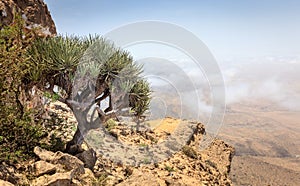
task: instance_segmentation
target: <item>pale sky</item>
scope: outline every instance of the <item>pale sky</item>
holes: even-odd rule
[[[58,33],[65,34],[86,35],[96,33],[102,35],[113,29],[129,23],[140,21],[151,20],[161,21],[173,23],[183,27],[198,36],[208,47],[220,62],[227,59],[252,58],[266,56],[283,57],[281,56],[291,57],[300,55],[300,1],[296,0],[231,0],[220,0],[210,1],[196,0],[192,1],[166,0],[154,0],[150,1],[142,0],[130,0],[126,1],[122,0],[89,0],[85,1],[77,0],[45,0],[51,13],[57,27]]]

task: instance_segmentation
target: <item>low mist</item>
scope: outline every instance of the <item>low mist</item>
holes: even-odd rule
[[[226,94],[226,105],[229,106],[236,104],[242,104],[251,103],[258,106],[265,106],[264,103],[270,103],[278,109],[287,109],[293,111],[300,111],[300,85],[297,80],[300,79],[300,60],[296,59],[272,58],[262,58],[243,61],[235,61],[219,62],[224,81]],[[194,62],[186,60],[176,60],[154,59],[152,58],[140,60],[139,63],[143,64],[145,69],[144,76],[150,81],[153,92],[153,100],[151,103],[151,117],[155,119],[167,116],[191,119],[200,119],[204,122],[207,122],[212,111],[212,99],[210,83],[207,79],[204,71],[200,68],[195,66]]]
[[[262,59],[251,60],[247,62],[241,63],[236,62],[230,66],[222,65],[223,76],[225,81],[226,91],[226,101],[227,105],[244,102],[253,102],[261,100],[264,100],[273,102],[279,106],[294,111],[300,111],[300,84],[297,82],[300,77],[300,60],[279,58],[264,58]]]

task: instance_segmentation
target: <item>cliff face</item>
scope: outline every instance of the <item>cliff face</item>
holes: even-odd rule
[[[21,14],[23,19],[25,20],[26,26],[29,29],[34,28],[38,28],[41,32],[42,35],[47,36],[51,36],[56,35],[56,28],[46,4],[41,0],[1,0],[0,3],[0,27],[1,29],[1,25],[8,25],[12,23],[15,15],[17,14]]]
[[[136,167],[132,169],[132,174],[123,180],[119,185],[125,186],[128,185],[159,185],[163,186],[174,185],[185,185],[189,186],[196,185],[233,185],[228,175],[229,175],[232,158],[234,154],[234,148],[220,140],[216,139],[204,150],[200,150],[199,147],[202,138],[206,135],[204,125],[200,123],[192,121],[187,121],[197,124],[197,126],[192,138],[182,149],[165,160],[152,165]],[[175,124],[177,119],[167,118],[160,123],[159,127],[166,136],[165,137],[169,136],[168,130]],[[163,137],[160,130],[157,141],[161,141]],[[159,133],[155,128],[154,133],[155,134]],[[133,135],[129,135],[128,139],[132,138]],[[145,140],[142,144],[147,143]],[[121,139],[120,135],[117,136]]]

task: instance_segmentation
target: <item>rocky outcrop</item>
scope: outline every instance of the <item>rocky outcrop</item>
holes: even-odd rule
[[[215,139],[206,149],[202,150],[199,149],[199,144],[202,138],[206,135],[204,127],[200,122],[194,122],[197,127],[190,141],[179,151],[163,161],[149,164],[147,163],[136,166],[129,166],[116,161],[114,162],[99,154],[97,162],[94,168],[95,176],[101,180],[102,180],[101,184],[108,185],[191,185],[233,185],[229,177],[231,160],[234,153],[234,148],[219,140]],[[153,130],[138,131],[132,130],[129,123],[116,122],[112,125],[107,126],[111,134],[123,143],[127,143],[147,148],[158,143],[163,143],[162,139],[166,139],[170,134],[169,132],[160,130]],[[171,118],[166,118],[167,126],[164,126],[164,120],[160,126],[160,129],[168,129],[170,132],[170,124]],[[172,119],[172,121],[176,121],[176,119]]]
[[[229,178],[230,166],[234,150],[232,147],[220,140],[215,140],[204,150],[199,150],[196,141],[202,138],[205,131],[202,124],[198,123],[194,138],[185,146],[179,151],[164,161],[135,167],[114,162],[98,154],[96,164],[91,171],[87,166],[92,166],[95,162],[90,163],[89,156],[95,152],[91,150],[87,150],[75,156],[61,152],[53,152],[37,147],[33,150],[39,159],[29,163],[24,166],[17,166],[19,170],[23,170],[22,174],[18,173],[15,168],[7,165],[2,166],[1,171],[0,178],[15,184],[24,184],[37,186],[48,185],[73,185],[77,186],[86,185],[118,185],[122,186],[129,185],[162,185],[160,186],[177,185],[233,185]],[[129,142],[133,141],[127,136]],[[135,139],[137,136],[133,136]]]
[[[40,186],[61,185],[84,186],[88,185],[93,185],[96,181],[94,174],[91,170],[85,167],[83,162],[76,157],[59,151],[55,153],[38,147],[34,147],[34,153],[40,158],[37,160],[32,160],[21,165],[9,165],[3,162],[0,166],[0,186],[5,185],[25,185]]]
[[[76,157],[73,156],[69,154],[63,153],[59,151],[55,153],[43,149],[39,147],[35,147],[37,148],[34,148],[34,152],[41,160],[57,165],[62,165],[62,168],[69,171],[75,169],[83,169],[84,165],[84,163]]]
[[[220,140],[216,139],[204,150],[200,150],[198,144],[204,136],[205,132],[204,126],[199,122],[191,141],[178,152],[173,155],[169,158],[162,162],[159,162],[153,165],[143,166],[136,168],[129,177],[119,184],[123,186],[128,185],[160,185],[162,186],[175,185],[233,185],[229,177],[230,167],[231,162],[234,152],[234,148]]]
[[[203,124],[193,121],[185,121],[192,122],[196,128],[191,138],[183,148],[165,160],[157,163],[137,166],[132,166],[114,161],[107,157],[97,151],[97,161],[93,169],[95,176],[99,181],[98,184],[107,185],[183,185],[232,185],[229,175],[231,162],[234,152],[234,148],[228,145],[223,141],[215,139],[208,147],[203,150],[199,149],[203,137],[207,135]],[[149,128],[144,128],[145,125],[141,125],[138,131],[133,127],[134,123],[130,122],[119,122],[111,121],[105,125],[108,132],[122,143],[129,144],[142,148],[150,147],[164,142],[178,126],[179,120],[172,118],[166,118],[161,121],[160,125],[153,130],[149,130]],[[60,103],[51,103],[49,109],[54,111],[59,114],[62,118],[74,118],[71,112],[66,111],[68,108]],[[93,165],[95,162],[88,163],[91,152],[89,150],[75,156],[85,162],[84,167]],[[59,105],[60,109],[55,104]]]
[[[23,19],[24,19],[26,24],[26,28],[30,29],[32,28],[36,28],[39,30],[39,34],[45,36],[51,36],[56,35],[56,28],[46,4],[41,0],[1,0],[0,3],[0,27],[1,29],[1,25],[10,25],[13,21],[16,14],[21,14]]]
[[[72,185],[76,186],[87,185],[91,185],[95,182],[95,178],[93,172],[89,169],[84,167],[84,163],[76,157],[65,153],[59,152],[54,153],[46,150],[39,147],[34,148],[34,153],[41,159],[36,162],[29,168],[31,175],[35,176],[36,178],[32,180],[30,185],[38,186],[51,185]]]
[[[14,184],[18,184],[22,183],[26,185],[94,185],[118,185],[122,186],[133,185],[159,185],[163,186],[174,185],[232,185],[229,175],[231,162],[234,152],[234,148],[228,145],[223,141],[216,139],[207,147],[201,150],[199,147],[203,139],[206,135],[204,125],[198,122],[192,121],[185,121],[194,123],[196,127],[189,141],[180,149],[175,153],[164,160],[152,163],[144,163],[134,166],[113,160],[105,154],[101,154],[99,150],[96,152],[86,144],[81,148],[85,151],[73,156],[59,151],[53,152],[37,147],[33,150],[38,158],[24,166],[18,166],[20,171],[15,171],[13,167],[9,167],[8,165],[0,166],[0,178]],[[107,132],[117,139],[122,143],[128,144],[139,147],[141,149],[162,143],[171,135],[174,128],[178,127],[177,119],[169,118],[165,118],[155,130],[145,128],[141,126],[138,131],[131,127],[132,122],[111,122],[106,126]],[[58,103],[51,103],[47,108],[57,113],[59,117],[63,118],[68,121],[75,116],[64,105],[54,106]],[[59,128],[52,128],[50,129],[61,133],[61,136],[64,141],[72,135],[72,126],[66,125],[69,130],[63,131]],[[95,155],[97,161],[95,162]]]

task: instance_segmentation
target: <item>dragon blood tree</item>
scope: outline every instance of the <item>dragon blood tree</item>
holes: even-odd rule
[[[70,153],[75,153],[78,148],[83,142],[84,135],[93,129],[97,129],[109,119],[113,118],[117,119],[118,115],[126,115],[138,118],[143,117],[143,113],[149,108],[150,96],[150,91],[149,84],[140,76],[142,72],[142,66],[135,64],[129,53],[116,47],[111,43],[98,36],[91,36],[83,38],[75,37],[59,37],[37,39],[28,52],[28,53],[33,64],[28,75],[28,80],[39,89],[47,92],[58,97],[58,100],[64,103],[70,107],[74,114],[78,123],[78,127],[72,140],[67,143],[66,151]],[[108,102],[108,104],[102,104]]]

